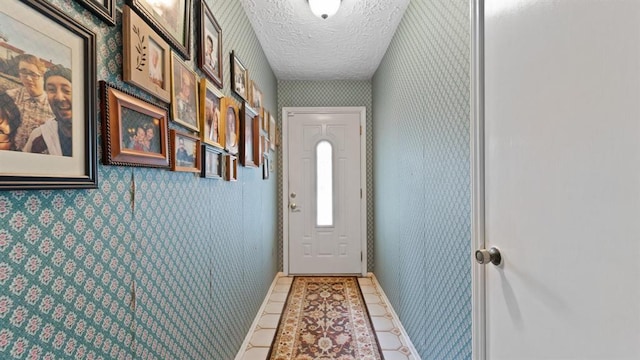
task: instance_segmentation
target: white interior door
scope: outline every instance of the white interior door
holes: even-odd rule
[[[326,109],[297,109],[285,110],[286,124],[288,169],[287,196],[284,203],[288,224],[289,272],[293,274],[329,274],[360,273],[362,269],[362,239],[363,233],[361,225],[361,145],[360,125],[363,118],[362,108],[335,108],[330,111]]]
[[[477,191],[484,189],[484,206],[476,207],[476,239],[484,238],[485,248],[498,247],[503,257],[503,265],[475,265],[476,279],[486,278],[485,288],[476,287],[475,295],[485,294],[486,322],[474,335],[479,337],[486,330],[486,343],[474,345],[475,359],[507,360],[530,359],[640,359],[640,1],[562,0],[484,0],[484,15],[477,18],[484,21],[484,102],[479,98],[477,110],[481,112],[484,103],[484,145],[477,148],[479,155],[484,150],[484,186],[481,178],[476,178]],[[484,315],[476,313],[474,318],[481,323]],[[482,306],[482,299],[478,299],[476,310]],[[481,10],[483,1],[475,1]],[[481,193],[475,199],[482,203]]]

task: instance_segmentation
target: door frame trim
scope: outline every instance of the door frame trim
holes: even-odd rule
[[[484,143],[485,139],[484,128],[484,87],[485,83],[484,74],[484,0],[472,0],[470,8],[472,57],[471,62],[471,129],[471,168],[472,202],[471,206],[472,216],[471,254],[474,254],[476,249],[485,249],[485,180]],[[486,298],[486,283],[485,270],[486,266],[477,264],[472,255],[472,307],[472,360],[485,360],[487,355]]]
[[[360,186],[362,190],[362,197],[360,202],[361,252],[362,250],[361,273],[362,277],[367,275],[367,255],[368,251],[367,244],[367,177],[366,166],[367,162],[366,141],[366,107],[282,107],[282,145],[281,149],[282,153],[282,189],[281,210],[283,215],[282,228],[283,240],[282,238],[283,248],[283,273],[289,276],[289,233],[288,224],[289,186],[288,182],[289,176],[289,168],[288,163],[289,159],[288,152],[289,147],[288,136],[289,113],[325,114],[344,113],[355,113],[359,115],[361,132],[360,137]]]

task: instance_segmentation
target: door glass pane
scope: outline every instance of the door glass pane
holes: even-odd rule
[[[333,200],[332,151],[332,145],[327,141],[322,141],[317,145],[316,152],[316,161],[317,207],[317,226],[333,226]]]

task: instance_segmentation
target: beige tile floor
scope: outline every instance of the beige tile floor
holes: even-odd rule
[[[358,279],[367,305],[378,340],[383,351],[384,360],[421,360],[390,305],[374,276],[370,274],[369,276]],[[235,360],[266,360],[270,346],[273,340],[289,289],[292,283],[293,277],[289,277],[278,274],[255,320],[251,330],[248,334]]]

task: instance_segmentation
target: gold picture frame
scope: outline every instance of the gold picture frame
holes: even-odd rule
[[[202,142],[223,149],[225,144],[225,117],[221,115],[224,95],[205,78],[200,79],[199,102],[199,106],[200,110],[199,119],[201,131],[200,133]]]
[[[232,97],[224,97],[222,102],[221,111],[221,117],[224,117],[225,130],[225,150],[233,155],[237,155],[239,150],[240,128],[239,111],[237,102]]]
[[[169,103],[171,99],[170,86],[171,88],[170,73],[171,49],[164,39],[157,35],[146,22],[129,7],[125,5],[123,11],[123,80],[137,86],[163,101]]]
[[[170,130],[171,146],[171,170],[178,172],[188,172],[201,173],[201,143],[199,138],[189,134],[176,131],[177,130]]]

